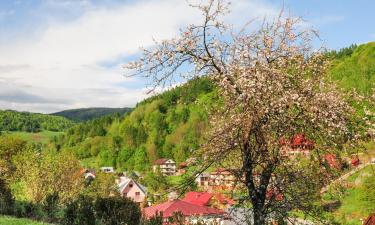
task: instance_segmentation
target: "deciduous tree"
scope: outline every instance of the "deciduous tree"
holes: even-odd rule
[[[199,76],[207,76],[216,84],[224,101],[224,106],[211,114],[211,130],[206,138],[206,142],[201,148],[201,168],[197,174],[214,164],[223,166],[232,172],[248,193],[245,200],[251,203],[253,210],[253,219],[255,224],[265,224],[268,218],[287,217],[289,210],[298,209],[312,214],[315,210],[314,203],[318,196],[320,185],[327,181],[327,174],[322,166],[321,155],[326,149],[340,149],[344,143],[356,138],[355,127],[351,123],[354,114],[352,109],[345,101],[346,96],[326,79],[327,57],[319,50],[312,48],[312,41],[316,32],[306,27],[299,18],[286,15],[282,12],[274,18],[252,23],[258,29],[251,29],[249,24],[240,30],[232,28],[224,23],[221,17],[228,12],[228,4],[221,0],[208,0],[205,4],[193,5],[203,13],[203,23],[199,25],[190,25],[181,31],[178,37],[158,42],[152,49],[144,49],[140,59],[125,65],[126,69],[133,71],[132,75],[142,75],[152,80],[155,87],[167,85],[177,77],[190,79]],[[315,150],[310,160],[302,165],[281,154],[281,140],[286,140],[301,132],[315,142]]]

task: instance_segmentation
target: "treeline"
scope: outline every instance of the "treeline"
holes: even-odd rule
[[[50,115],[52,115],[61,116],[74,121],[77,122],[87,121],[102,117],[104,116],[116,114],[123,115],[129,112],[133,109],[129,108],[83,108],[81,109],[76,109],[66,110],[59,112],[57,112]]]
[[[32,144],[11,136],[3,135],[0,139],[0,214],[10,215],[18,217],[25,217],[57,224],[76,225],[114,225],[127,224],[131,225],[148,224],[163,224],[160,219],[148,221],[143,218],[138,204],[127,198],[122,197],[115,186],[115,179],[114,175],[101,173],[97,173],[96,179],[91,181],[85,180],[82,168],[79,162],[71,152],[57,151],[50,147]]]
[[[57,131],[63,131],[73,126],[74,124],[73,122],[62,117],[48,115],[35,113],[23,112],[19,112],[11,110],[3,110],[5,111],[0,110],[0,131],[15,131],[34,132],[38,132],[42,130]]]
[[[58,149],[65,149],[72,152],[88,166],[96,167],[103,166],[113,166],[119,169],[143,171],[150,169],[151,163],[155,160],[162,157],[172,158],[179,162],[185,161],[200,144],[206,127],[208,123],[208,110],[213,108],[213,105],[218,103],[218,96],[212,82],[204,78],[194,80],[183,86],[177,87],[173,89],[139,103],[131,113],[123,117],[119,116],[109,116],[80,124],[72,128],[67,130],[66,134],[58,139],[55,143]]]

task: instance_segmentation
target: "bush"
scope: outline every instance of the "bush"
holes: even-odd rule
[[[12,210],[14,203],[13,198],[11,192],[7,186],[6,185],[4,180],[0,179],[0,214],[9,214],[13,211]]]
[[[68,204],[64,213],[64,218],[62,222],[62,224],[71,225],[90,225],[95,224],[95,217],[93,203],[93,199],[89,197],[85,196],[80,196],[78,199]]]
[[[139,206],[134,202],[128,198],[116,197],[103,198],[99,197],[95,203],[95,208],[96,214],[101,224],[106,225],[118,225],[122,224],[133,225],[139,225],[141,216],[141,212]]]
[[[109,225],[118,225],[122,224],[133,225],[140,225],[141,213],[139,206],[134,202],[129,199],[125,198],[117,197],[109,197],[105,198],[99,197],[95,200],[88,196],[80,196],[78,199],[68,204],[64,212],[64,218],[61,224],[72,225],[90,225],[94,224]]]
[[[38,219],[43,219],[47,217],[46,213],[45,213],[40,205],[38,205],[28,202],[20,201],[16,201],[14,205],[13,211],[13,215],[17,217],[19,217],[26,218],[24,217]]]

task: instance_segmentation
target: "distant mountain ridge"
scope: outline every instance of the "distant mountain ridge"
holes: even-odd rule
[[[61,116],[76,122],[81,122],[90,120],[113,114],[118,114],[122,115],[132,110],[133,109],[128,107],[122,108],[110,108],[100,107],[96,107],[94,108],[85,108],[66,110],[58,112],[52,113],[51,115]]]

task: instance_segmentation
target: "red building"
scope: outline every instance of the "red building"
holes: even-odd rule
[[[341,163],[340,163],[335,154],[325,154],[324,157],[324,159],[331,168],[337,169],[341,169],[342,167]]]
[[[297,134],[299,135],[295,135],[289,140],[287,140],[283,138],[280,139],[279,143],[281,146],[281,154],[284,156],[293,156],[300,155],[307,156],[309,155],[311,150],[314,149],[314,142],[311,141],[306,138],[304,134]]]

